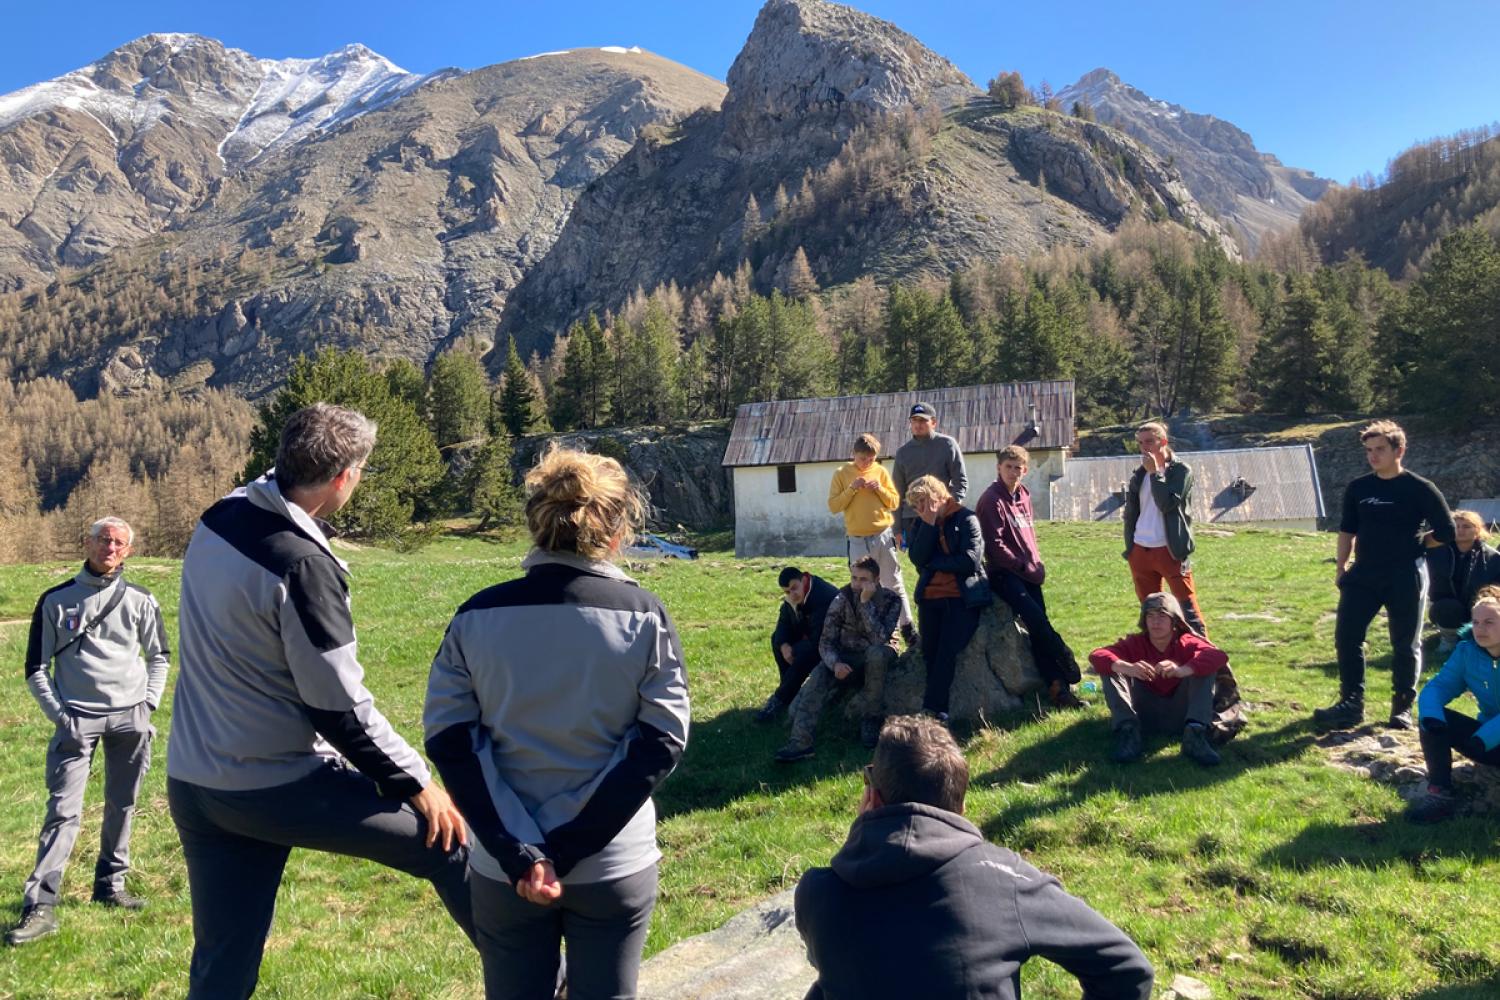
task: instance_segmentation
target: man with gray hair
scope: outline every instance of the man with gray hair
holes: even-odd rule
[[[467,876],[467,835],[462,818],[421,759],[375,708],[358,659],[350,606],[348,566],[331,552],[324,517],[343,507],[359,484],[375,441],[375,424],[353,410],[318,402],[290,416],[283,430],[274,471],[223,498],[201,516],[183,562],[180,659],[168,763],[168,799],[184,850],[192,902],[194,935],[188,998],[245,998],[253,993],[284,867],[294,846],[365,858],[430,881],[455,922],[473,939]]]
[[[92,524],[85,543],[86,563],[75,576],[43,593],[36,606],[30,629],[25,665],[28,688],[55,729],[46,752],[46,777],[49,796],[33,872],[25,883],[22,919],[7,935],[9,945],[27,944],[58,930],[56,910],[64,869],[79,832],[82,803],[95,748],[102,744],[105,758],[105,804],[93,892],[95,903],[139,910],[146,902],[126,889],[129,838],[137,795],[149,762],[154,729],[149,720],[163,696],[169,661],[160,607],[148,590],[124,580],[124,565],[133,544],[133,529],[122,519],[108,516]]]

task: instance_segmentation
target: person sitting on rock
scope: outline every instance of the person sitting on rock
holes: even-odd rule
[[[982,532],[989,586],[1025,624],[1038,672],[1042,677],[1050,703],[1058,709],[1082,709],[1083,705],[1070,688],[1082,678],[1074,654],[1049,620],[1042,588],[1047,569],[1040,555],[1033,525],[1034,515],[1028,488],[1022,482],[1029,468],[1029,451],[1018,445],[1008,445],[997,453],[997,478],[980,497],[976,510]]]
[[[1216,674],[1228,664],[1226,654],[1192,630],[1176,597],[1166,592],[1149,594],[1142,603],[1138,632],[1092,652],[1088,660],[1103,679],[1103,691],[1111,713],[1117,745],[1111,759],[1124,764],[1138,760],[1143,754],[1143,734],[1151,732],[1182,733],[1181,754],[1204,766],[1218,765],[1221,758],[1208,739],[1214,712]]]
[[[1470,621],[1470,610],[1480,587],[1500,580],[1500,551],[1487,543],[1490,535],[1483,518],[1474,511],[1458,510],[1453,512],[1455,540],[1449,543],[1438,542],[1429,532],[1424,538],[1428,580],[1429,620],[1441,632],[1437,654],[1444,657],[1456,647],[1458,630]]]
[[[901,617],[901,600],[894,590],[879,584],[880,564],[871,555],[859,558],[850,568],[851,583],[840,589],[828,610],[819,644],[821,662],[813,671],[791,705],[791,733],[789,742],[774,754],[778,762],[792,762],[813,756],[816,725],[825,706],[838,689],[864,688],[865,712],[861,725],[861,738],[867,746],[873,746],[880,732],[885,676],[896,660],[896,635]]]
[[[1018,1000],[1021,966],[1036,955],[1054,962],[1076,977],[1087,1000],[1149,1000],[1155,979],[1151,963],[1130,937],[1083,901],[1067,893],[1056,878],[1032,866],[1012,851],[992,843],[962,815],[969,776],[966,761],[950,733],[934,719],[901,715],[886,722],[865,778],[858,816],[830,865],[806,871],[795,890],[795,923],[818,978],[805,997],[918,998],[937,1000],[983,997]]]
[[[839,590],[824,579],[788,565],[780,572],[779,583],[784,595],[779,611],[778,622],[771,638],[772,652],[779,672],[779,685],[754,717],[759,724],[771,722],[787,709],[820,659],[819,642],[828,610]]]
[[[959,655],[975,635],[981,610],[994,602],[983,569],[983,542],[978,517],[952,497],[946,485],[933,475],[919,477],[908,488],[905,499],[917,515],[909,542],[909,556],[919,572],[916,591],[921,649],[927,675],[922,709],[941,721],[948,719],[950,692]]]
[[[1455,750],[1477,763],[1500,767],[1500,586],[1492,585],[1481,588],[1471,609],[1471,624],[1460,632],[1459,642],[1441,670],[1423,687],[1418,700],[1420,742],[1428,771],[1428,792],[1410,805],[1406,814],[1413,822],[1435,822],[1452,816],[1456,805],[1451,783],[1451,753]],[[1467,690],[1473,694],[1479,709],[1477,720],[1447,707]]]

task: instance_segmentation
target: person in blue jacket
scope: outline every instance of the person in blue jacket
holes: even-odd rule
[[[1456,804],[1451,785],[1451,755],[1454,750],[1479,763],[1500,767],[1500,586],[1492,585],[1481,588],[1471,609],[1471,626],[1460,633],[1460,641],[1440,672],[1422,690],[1418,701],[1420,737],[1428,772],[1429,784],[1426,795],[1413,801],[1406,814],[1414,822],[1436,822],[1453,815]],[[1477,720],[1446,707],[1466,691],[1472,692],[1479,708]]]
[[[994,601],[984,570],[982,533],[977,515],[957,502],[938,478],[924,475],[909,485],[905,499],[919,515],[909,541],[909,556],[919,572],[916,591],[921,649],[927,675],[922,709],[943,722],[948,718],[950,689],[956,670],[956,660],[976,632],[981,610]]]

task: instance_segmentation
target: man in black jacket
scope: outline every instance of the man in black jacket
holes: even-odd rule
[[[949,732],[935,720],[909,716],[890,719],[882,730],[872,764],[866,767],[860,814],[830,867],[810,869],[795,891],[796,923],[818,976],[806,999],[922,997],[926,1000],[969,998],[1020,998],[1020,966],[1035,954],[1052,960],[1077,977],[1086,1000],[1150,1000],[1154,976],[1151,964],[1131,939],[1088,905],[1065,892],[1057,880],[1026,863],[1013,852],[991,844],[961,815],[968,781],[967,764]]]
[[[785,596],[771,640],[772,649],[779,673],[779,685],[755,716],[755,722],[766,723],[773,721],[787,709],[820,659],[818,647],[828,609],[838,592],[837,588],[823,579],[788,565],[780,573],[779,584]]]

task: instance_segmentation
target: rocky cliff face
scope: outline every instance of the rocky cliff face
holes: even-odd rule
[[[1154,98],[1121,81],[1113,72],[1098,68],[1057,94],[1066,111],[1078,100],[1092,106],[1099,121],[1123,131],[1172,163],[1197,201],[1238,234],[1252,252],[1263,235],[1292,226],[1305,208],[1322,194],[1331,182],[1304,170],[1285,166],[1274,156],[1257,150],[1250,136],[1232,123]]]
[[[211,194],[225,175],[250,164],[269,150],[288,147],[395,98],[424,81],[357,44],[318,59],[262,60],[198,35],[146,35],[67,75],[0,97],[0,213],[0,290],[38,282],[62,267],[82,267],[182,220]]]
[[[887,280],[948,271],[1008,253],[1024,256],[1060,244],[1086,245],[1103,237],[1133,210],[1174,220],[1234,249],[1219,226],[1198,206],[1178,175],[1148,151],[1118,133],[1033,108],[1004,114],[953,66],[892,25],[847,7],[818,0],[769,0],[730,73],[722,111],[697,113],[672,131],[649,135],[582,196],[551,254],[523,279],[507,307],[501,327],[529,347],[545,347],[553,335],[588,312],[614,309],[636,289],[673,281],[689,286],[750,260],[763,289],[801,245],[823,288],[867,274]],[[746,214],[753,196],[760,215]]]

